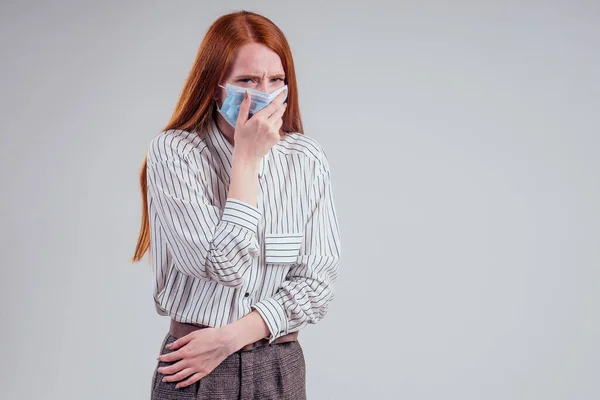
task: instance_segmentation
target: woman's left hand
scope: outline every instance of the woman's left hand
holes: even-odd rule
[[[157,360],[165,362],[176,362],[172,365],[159,368],[158,372],[165,375],[162,382],[172,382],[186,380],[177,384],[175,388],[180,388],[188,386],[195,383],[208,374],[232,353],[231,340],[225,330],[218,328],[204,328],[192,332],[185,336],[178,339],[166,347],[174,351],[159,356]]]

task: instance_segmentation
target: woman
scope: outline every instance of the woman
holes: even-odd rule
[[[329,165],[324,151],[315,140],[303,135],[294,67],[289,46],[282,32],[269,19],[254,13],[242,11],[220,17],[207,31],[172,118],[163,132],[152,140],[141,173],[141,185],[144,204],[142,225],[133,261],[139,261],[149,248],[153,271],[154,297],[157,313],[171,317],[171,325],[162,345],[152,384],[152,399],[302,399],[306,397],[304,355],[296,336],[302,328],[323,318],[333,297],[340,253],[340,237],[332,194]]]

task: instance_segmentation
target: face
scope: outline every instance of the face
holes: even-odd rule
[[[231,70],[229,74],[221,84],[223,87],[227,83],[237,86],[261,91],[265,93],[271,93],[285,85],[285,76],[283,67],[279,56],[269,48],[261,44],[255,43],[251,43],[241,47],[232,61]],[[219,104],[222,104],[226,97],[226,93],[225,89],[219,87]]]

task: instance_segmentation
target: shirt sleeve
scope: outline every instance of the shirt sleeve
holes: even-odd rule
[[[157,160],[147,165],[147,178],[148,194],[153,199],[159,223],[165,232],[165,240],[174,260],[175,268],[183,274],[206,280],[212,280],[229,287],[240,287],[259,253],[256,233],[261,214],[257,207],[237,199],[227,198],[223,210],[213,205],[206,199],[202,181],[197,170],[191,167],[187,159],[183,156]]]
[[[309,206],[310,213],[305,228],[304,238],[297,261],[290,269],[286,278],[275,295],[254,304],[252,308],[259,312],[268,326],[270,333],[268,338],[271,343],[281,336],[301,329],[309,323],[314,324],[321,320],[326,314],[330,303],[334,296],[334,285],[338,274],[341,249],[339,227],[333,198],[329,166],[325,157],[322,168],[313,182],[309,197],[310,201]]]

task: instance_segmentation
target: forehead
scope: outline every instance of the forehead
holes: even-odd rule
[[[276,53],[264,45],[257,43],[251,43],[243,46],[238,50],[232,61],[231,68],[231,75],[250,74],[255,74],[260,75],[265,74],[269,75],[276,74],[283,74],[284,72],[280,58]]]

